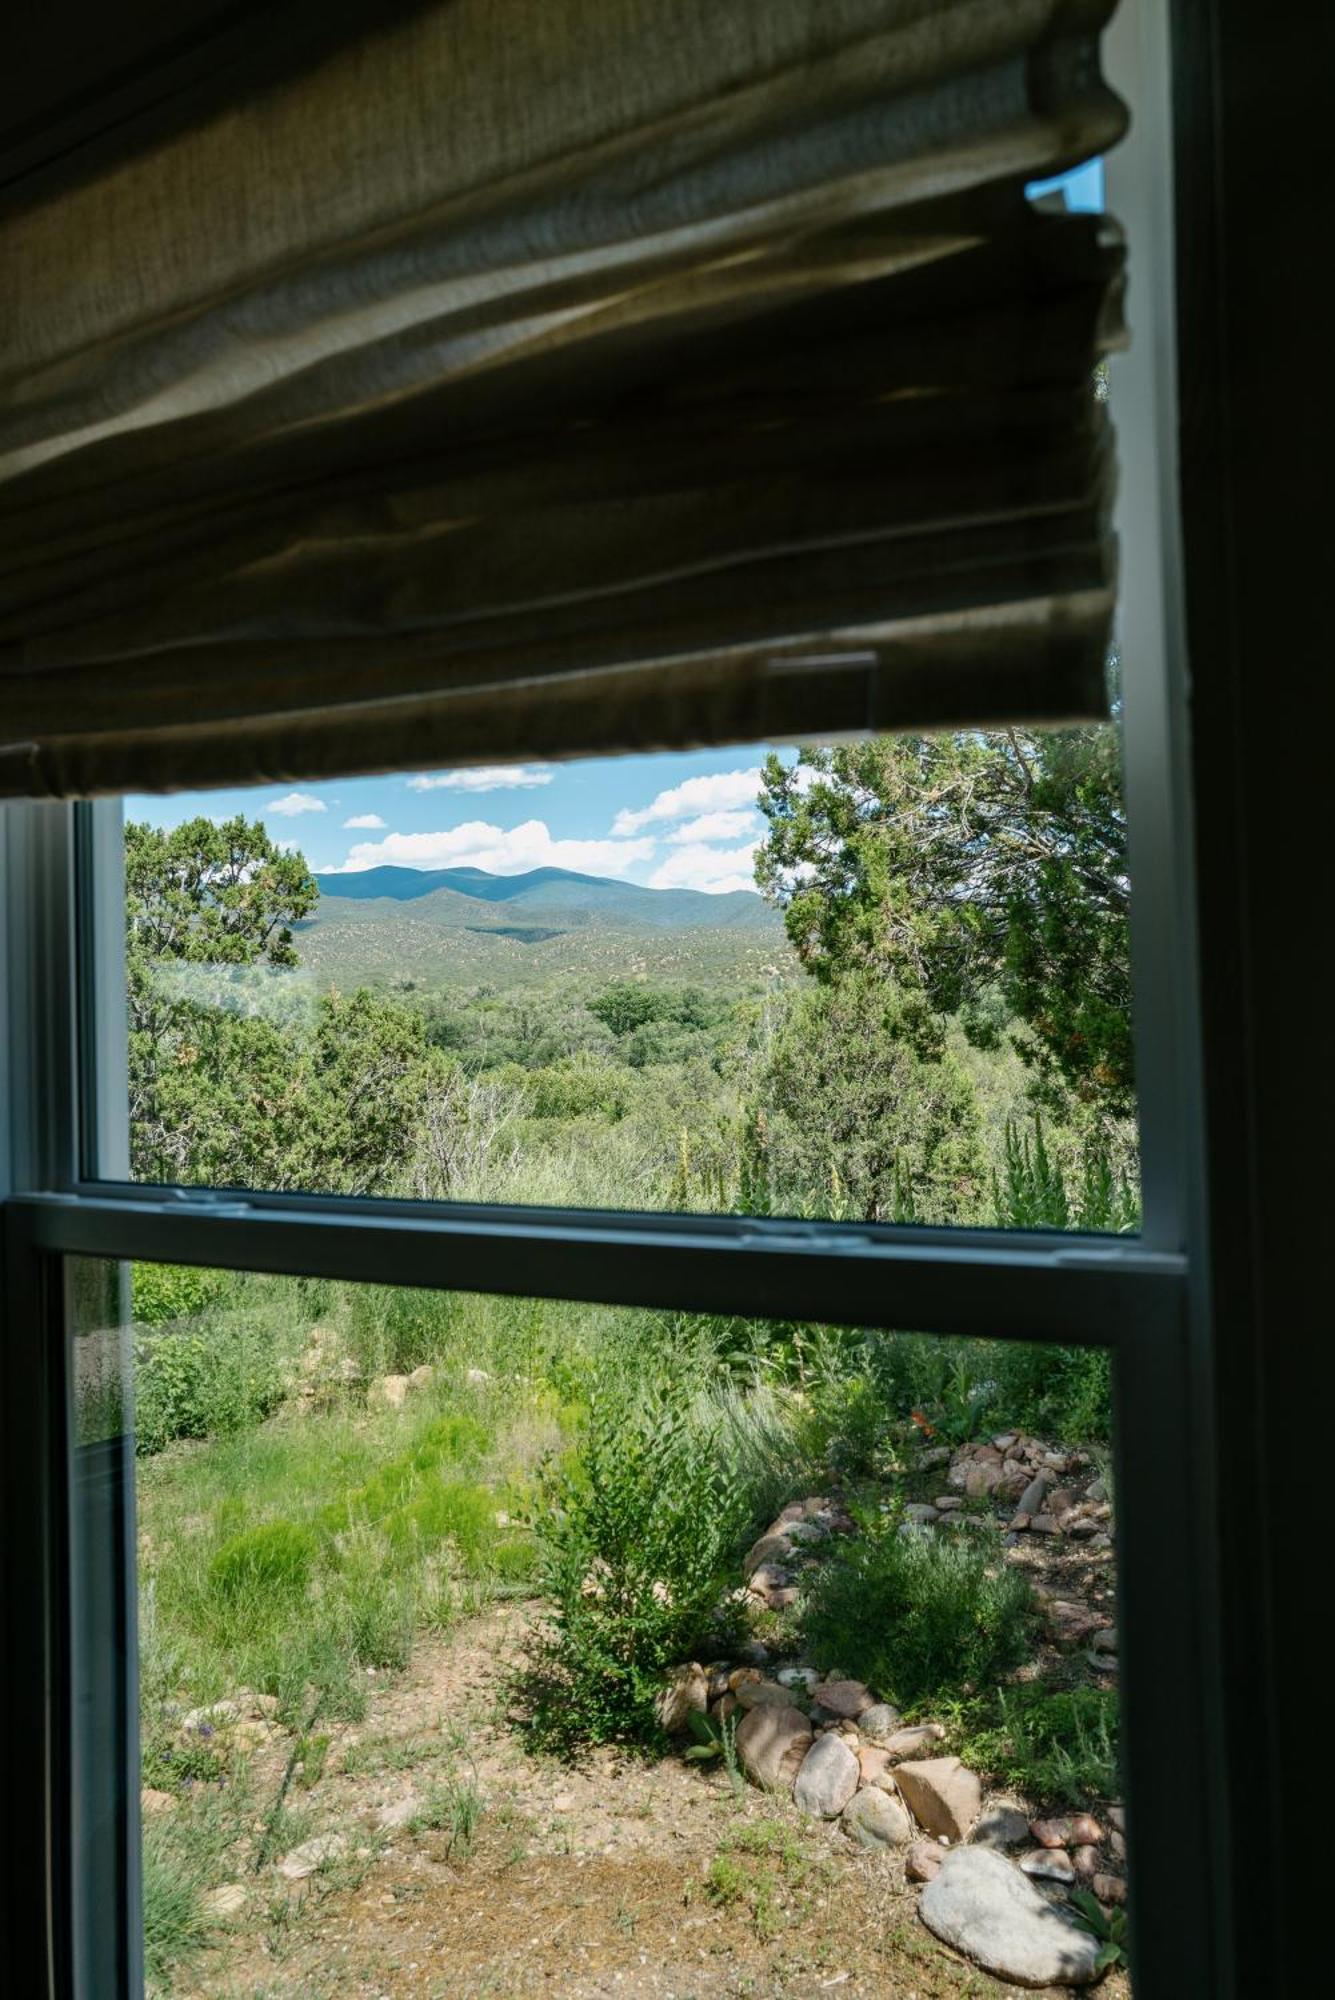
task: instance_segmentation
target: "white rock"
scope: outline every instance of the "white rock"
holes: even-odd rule
[[[907,1811],[897,1797],[874,1786],[859,1789],[844,1808],[841,1821],[846,1830],[863,1845],[872,1848],[906,1847],[913,1839],[913,1826]]]
[[[289,1852],[278,1864],[279,1872],[288,1880],[301,1880],[313,1874],[322,1867],[342,1857],[347,1851],[348,1842],[342,1834],[330,1833],[316,1836]]]
[[[237,1915],[244,1909],[247,1899],[247,1890],[243,1883],[233,1882],[220,1885],[207,1893],[203,1899],[204,1908],[212,1917],[226,1919]]]
[[[380,1807],[376,1815],[376,1825],[383,1830],[396,1830],[407,1826],[416,1816],[421,1809],[421,1801],[417,1795],[409,1794],[402,1798]]]
[[[793,1797],[800,1810],[814,1817],[834,1818],[839,1816],[857,1791],[860,1775],[859,1759],[837,1733],[826,1733],[816,1738],[808,1751],[795,1781]]]
[[[897,1785],[918,1822],[927,1833],[946,1837],[955,1842],[966,1840],[980,1813],[982,1792],[979,1778],[954,1756],[902,1763],[894,1770]]]
[[[749,1776],[758,1784],[767,1789],[788,1789],[796,1778],[812,1742],[813,1734],[810,1721],[793,1706],[761,1707],[749,1711],[738,1726],[736,1740],[738,1756]]]
[[[1098,1978],[1099,1940],[1067,1910],[1049,1902],[1010,1862],[987,1848],[963,1847],[948,1853],[935,1877],[923,1889],[919,1904],[920,1917],[937,1938],[998,1977],[1026,1986],[1088,1985]]]

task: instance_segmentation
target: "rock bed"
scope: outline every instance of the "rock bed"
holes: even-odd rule
[[[1066,1903],[1067,1891],[1087,1887],[1107,1912],[1125,1901],[1123,1814],[1113,1805],[1102,1822],[1086,1813],[1032,1817],[1005,1801],[987,1804],[979,1776],[940,1748],[947,1731],[936,1721],[905,1725],[895,1707],[857,1680],[794,1660],[782,1663],[754,1643],[745,1663],[685,1663],[667,1681],[659,1713],[670,1734],[690,1730],[692,1712],[733,1729],[736,1759],[752,1781],[766,1790],[789,1793],[802,1814],[835,1823],[868,1850],[903,1850],[906,1879],[923,1885],[919,1915],[939,1939],[998,1976],[1024,1984],[1088,1984],[1100,1976],[1099,1941]],[[1079,1554],[1096,1575],[1112,1558],[1111,1505],[1090,1454],[1060,1449],[1016,1433],[1002,1433],[983,1443],[925,1448],[917,1458],[920,1480],[939,1473],[942,1493],[904,1508],[904,1533],[965,1532],[981,1515],[1002,1528],[1008,1561],[1058,1567],[1064,1553]],[[799,1602],[805,1577],[820,1563],[831,1538],[856,1531],[837,1494],[792,1502],[753,1545],[743,1563],[744,1593],[754,1605],[779,1612]],[[1116,1633],[1111,1617],[1065,1578],[1060,1589],[1035,1581],[1049,1637],[1057,1648],[1088,1647],[1084,1659],[1102,1676],[1116,1673]]]

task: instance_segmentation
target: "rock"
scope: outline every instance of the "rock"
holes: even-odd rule
[[[1047,1509],[1053,1516],[1059,1518],[1071,1511],[1075,1503],[1075,1496],[1069,1488],[1059,1487],[1048,1496]]]
[[[1073,1845],[1098,1845],[1103,1840],[1103,1831],[1098,1822],[1088,1813],[1031,1820],[1028,1831],[1039,1845],[1050,1848],[1067,1847]]]
[[[1040,1846],[1029,1851],[1020,1857],[1018,1865],[1025,1874],[1032,1877],[1051,1880],[1067,1885],[1075,1881],[1075,1871],[1070,1857],[1064,1849]]]
[[[754,1666],[745,1666],[733,1670],[728,1676],[728,1688],[735,1695],[743,1683],[760,1681],[763,1676],[759,1668]]]
[[[381,1401],[392,1408],[402,1407],[406,1400],[408,1389],[408,1378],[406,1374],[391,1374],[376,1379],[372,1382],[370,1392],[372,1399]]]
[[[1126,1814],[1124,1806],[1117,1804],[1109,1806],[1107,1816],[1111,1825],[1118,1833],[1125,1834],[1126,1830]]]
[[[179,1801],[174,1794],[154,1788],[143,1788],[140,1795],[141,1811],[145,1817],[153,1817],[177,1811]]]
[[[855,1719],[874,1706],[873,1697],[863,1683],[849,1679],[826,1679],[813,1690],[814,1698],[828,1711],[837,1717]]]
[[[1101,1615],[1078,1601],[1056,1599],[1047,1606],[1046,1619],[1050,1633],[1059,1644],[1076,1645],[1089,1638],[1092,1633],[1102,1627]]]
[[[746,1713],[737,1729],[736,1746],[739,1759],[752,1780],[766,1789],[787,1789],[793,1784],[813,1743],[811,1722],[793,1706],[769,1707],[762,1706]]]
[[[926,1832],[949,1838],[953,1843],[966,1840],[980,1813],[982,1792],[979,1778],[954,1756],[901,1763],[895,1770],[896,1783],[918,1822]]]
[[[957,1494],[939,1496],[934,1500],[933,1504],[938,1513],[947,1513],[960,1510],[964,1504],[962,1498]]]
[[[216,1918],[225,1919],[238,1915],[244,1909],[247,1899],[247,1891],[244,1883],[230,1882],[214,1888],[203,1897],[203,1906],[209,1915]]]
[[[892,1759],[899,1760],[916,1757],[928,1752],[945,1737],[945,1728],[939,1724],[913,1725],[897,1731],[891,1736],[885,1739],[881,1745]]]
[[[1097,1848],[1091,1845],[1080,1845],[1071,1849],[1071,1861],[1076,1877],[1083,1881],[1091,1881],[1095,1874],[1099,1872]]]
[[[431,1364],[423,1363],[409,1373],[407,1377],[408,1390],[415,1392],[420,1391],[430,1386],[434,1379],[435,1371]]]
[[[973,1464],[967,1472],[964,1490],[967,1497],[977,1499],[988,1498],[1001,1481],[1003,1476],[1000,1465],[984,1461]]]
[[[729,1692],[729,1665],[725,1662],[711,1664],[706,1670],[709,1697],[711,1702]]]
[[[1056,1534],[1060,1532],[1059,1525],[1055,1518],[1049,1514],[1041,1512],[1032,1515],[1030,1521],[1030,1531],[1041,1534]]]
[[[858,1759],[861,1782],[864,1786],[879,1786],[889,1790],[895,1789],[888,1752],[882,1748],[864,1743],[859,1746],[853,1746]]]
[[[1124,1862],[1126,1857],[1126,1840],[1124,1834],[1119,1831],[1115,1830],[1111,1833],[1109,1843],[1114,1859],[1120,1862]]]
[[[343,1834],[329,1833],[314,1837],[289,1852],[278,1864],[280,1874],[292,1881],[304,1879],[345,1854],[348,1843]]]
[[[970,1457],[960,1457],[952,1462],[947,1473],[947,1485],[956,1492],[962,1493],[966,1486],[972,1463]]]
[[[820,1677],[815,1669],[807,1667],[789,1667],[778,1670],[776,1677],[781,1685],[809,1692],[818,1684]]]
[[[1087,1490],[1086,1498],[1093,1502],[1104,1502],[1107,1498],[1107,1487],[1105,1481],[1100,1477],[1091,1482]]]
[[[921,1468],[928,1470],[934,1469],[949,1462],[951,1454],[949,1446],[930,1447],[919,1454],[918,1462]]]
[[[937,1874],[949,1850],[939,1843],[925,1840],[913,1842],[906,1860],[905,1875],[910,1882],[929,1883]]]
[[[263,1747],[278,1732],[275,1725],[265,1720],[247,1720],[235,1724],[229,1734],[229,1741],[241,1750],[255,1750]]]
[[[792,1552],[787,1535],[770,1530],[751,1547],[742,1563],[742,1575],[749,1581],[757,1571],[774,1562],[780,1562]]]
[[[916,1527],[930,1527],[940,1518],[939,1509],[927,1503],[913,1503],[904,1507],[903,1514],[905,1521]]]
[[[709,1713],[718,1719],[723,1720],[734,1713],[739,1711],[741,1706],[736,1695],[729,1692],[719,1697],[711,1703]]]
[[[793,1794],[798,1809],[813,1817],[832,1818],[838,1817],[857,1791],[860,1775],[858,1759],[838,1734],[828,1733],[819,1737],[811,1744],[795,1780]]]
[[[1126,1884],[1123,1878],[1100,1872],[1092,1877],[1092,1890],[1097,1899],[1104,1904],[1124,1904],[1126,1900]]]
[[[1026,1512],[1018,1511],[1013,1517],[1010,1523],[1011,1531],[1017,1533],[1028,1531],[1031,1526],[1031,1516]]]
[[[465,1371],[465,1381],[469,1386],[480,1387],[489,1385],[492,1380],[491,1374],[486,1370],[479,1367],[471,1367]]]
[[[792,1707],[796,1705],[796,1696],[791,1688],[763,1680],[752,1682],[745,1682],[738,1689],[736,1700],[743,1710],[750,1711],[762,1706],[779,1707]]]
[[[402,1798],[380,1807],[376,1814],[376,1825],[383,1830],[397,1830],[409,1825],[421,1810],[422,1802],[416,1794],[409,1794]]]
[[[1048,1901],[1012,1864],[990,1849],[969,1846],[948,1853],[921,1894],[919,1916],[937,1938],[998,1977],[1026,1986],[1087,1985],[1099,1977],[1100,1941],[1067,1910]]]
[[[1041,1511],[1050,1481],[1040,1472],[1029,1484],[1019,1498],[1017,1511],[1029,1515],[1031,1519]]]
[[[1114,1654],[1119,1650],[1118,1632],[1116,1626],[1106,1626],[1094,1633],[1091,1642],[1092,1649],[1096,1652]]]
[[[991,1441],[994,1447],[1003,1454],[1009,1453],[1019,1440],[1017,1433],[1003,1433],[993,1437]]]
[[[789,1544],[800,1547],[804,1545],[809,1546],[827,1538],[828,1529],[818,1519],[803,1519],[788,1524],[785,1531],[785,1537]]]
[[[1030,1827],[1023,1812],[1011,1806],[999,1805],[991,1808],[978,1820],[971,1834],[971,1844],[1001,1850],[1017,1847],[1030,1837]]]
[[[882,1790],[870,1788],[857,1791],[844,1808],[840,1821],[847,1832],[864,1846],[875,1849],[907,1846],[913,1838],[912,1824],[907,1811],[897,1798]]]
[[[993,1498],[998,1502],[1012,1506],[1018,1503],[1028,1484],[1028,1474],[1022,1469],[1010,1471],[1004,1469],[993,1490]]]
[[[670,1735],[683,1734],[690,1726],[691,1713],[706,1713],[709,1705],[709,1678],[703,1666],[694,1661],[671,1670],[655,1704],[656,1713],[663,1728]]]
[[[899,1726],[901,1718],[898,1711],[889,1703],[875,1703],[860,1713],[857,1719],[857,1727],[860,1734],[870,1742],[884,1744]]]

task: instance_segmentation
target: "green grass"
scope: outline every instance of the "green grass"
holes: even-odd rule
[[[965,1725],[959,1753],[972,1766],[1003,1783],[1013,1785],[1033,1795],[1075,1806],[1120,1792],[1118,1757],[1118,1697],[1113,1690],[1084,1686],[1060,1691],[1035,1684],[999,1689],[994,1700],[982,1705]]]

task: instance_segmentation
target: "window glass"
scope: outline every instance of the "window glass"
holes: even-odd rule
[[[771,1990],[844,1971],[851,1991],[925,1990],[918,1882],[970,1833],[974,1868],[1013,1877],[1028,1901],[1033,1951],[1055,1938],[1069,1968],[1119,1954],[1125,1852],[1121,1824],[1107,1356],[1102,1353],[715,1318],[71,1260],[78,1435],[133,1446],[136,1479],[144,1931],[149,1977],[160,1992],[569,1992],[671,1990]],[[975,1991],[975,1970],[946,1952],[930,1958],[933,1992]]]
[[[131,1151],[136,1179],[485,1202],[1113,1230],[1136,1227],[1138,1212],[1125,849],[1117,729],[1112,725],[1061,732],[990,732],[429,773],[264,791],[128,800],[125,825]]]

